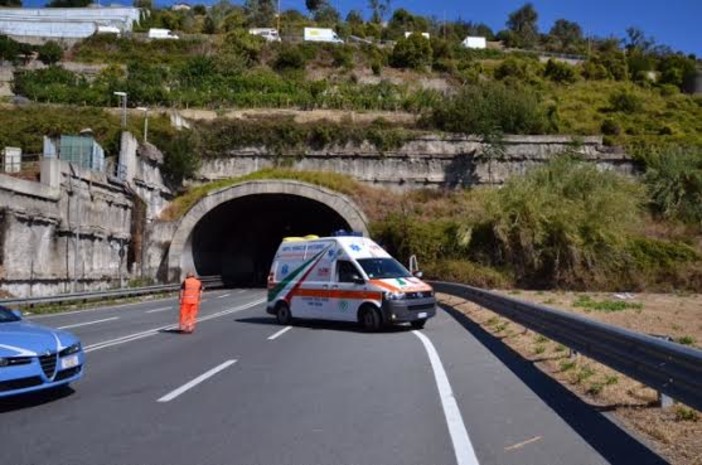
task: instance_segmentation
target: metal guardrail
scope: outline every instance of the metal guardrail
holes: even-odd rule
[[[702,411],[702,351],[650,336],[588,319],[581,316],[508,297],[492,292],[460,284],[444,282],[431,282],[436,291],[464,298],[477,304],[564,345],[662,393]]]
[[[40,304],[49,304],[66,303],[114,298],[122,298],[167,292],[173,292],[179,290],[181,283],[168,284],[139,287],[75,293],[40,297],[0,299],[0,305],[8,307],[13,306],[25,307]],[[221,276],[207,276],[200,278],[205,288],[214,288],[223,286]]]

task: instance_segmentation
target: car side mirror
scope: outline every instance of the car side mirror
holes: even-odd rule
[[[13,309],[12,308],[11,313],[14,315],[19,319],[21,319],[23,318],[23,314],[21,310]]]
[[[365,284],[365,281],[362,277],[358,275],[354,275],[352,278],[353,283],[358,284]]]
[[[423,272],[419,271],[415,271],[413,274],[414,277],[418,278],[422,278],[423,276]]]

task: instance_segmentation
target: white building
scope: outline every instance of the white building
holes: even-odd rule
[[[474,49],[485,49],[487,46],[486,37],[471,36],[467,36],[462,43],[463,47]]]

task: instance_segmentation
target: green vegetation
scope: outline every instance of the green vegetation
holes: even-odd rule
[[[680,405],[677,405],[675,411],[675,415],[676,421],[680,421],[697,422],[699,419],[699,413],[695,410],[691,408]]]
[[[579,296],[577,300],[573,304],[573,306],[590,310],[601,311],[607,313],[621,311],[629,309],[640,309],[644,307],[641,303],[633,302],[629,302],[621,300],[603,300],[599,301],[593,299],[589,296]]]
[[[695,345],[695,341],[696,342],[694,338],[690,336],[682,336],[678,338],[677,337],[676,342],[683,345],[687,345],[691,346]]]

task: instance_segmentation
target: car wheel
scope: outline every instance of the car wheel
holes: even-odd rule
[[[379,313],[375,308],[368,307],[362,310],[360,317],[362,326],[365,331],[370,332],[376,332],[382,327],[382,322]]]
[[[292,316],[288,304],[284,302],[280,302],[276,308],[276,314],[277,322],[282,325],[290,325],[292,321]]]
[[[411,326],[413,329],[420,330],[424,328],[426,321],[426,319],[421,319],[419,320],[411,321]]]

